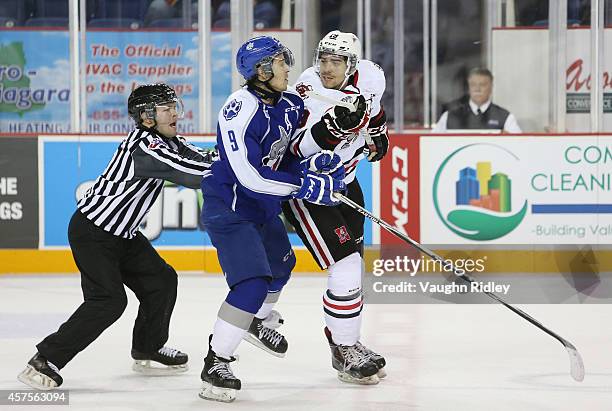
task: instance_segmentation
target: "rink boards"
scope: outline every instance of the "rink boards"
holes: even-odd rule
[[[612,140],[611,135],[540,135],[536,136],[438,135],[405,134],[392,136],[388,155],[381,164],[360,163],[358,175],[366,200],[366,207],[413,238],[448,256],[486,256],[490,272],[554,272],[575,263],[611,267],[612,231]],[[66,228],[78,198],[104,169],[122,136],[56,135],[52,136],[14,137],[8,136],[0,138],[0,273],[76,272],[68,246]],[[200,191],[167,184],[141,229],[164,257],[179,271],[220,272],[214,249],[198,222],[202,200]],[[364,241],[371,258],[380,252],[380,247],[399,245],[401,241],[366,221]],[[297,236],[289,227],[289,235],[298,257],[296,272],[319,272],[318,268]],[[188,139],[201,147],[213,147],[214,137],[193,136]]]

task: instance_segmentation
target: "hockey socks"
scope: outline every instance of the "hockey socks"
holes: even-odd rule
[[[353,345],[359,340],[361,324],[361,313],[363,306],[361,287],[361,281],[362,259],[358,253],[353,253],[328,267],[329,274],[328,281],[328,290],[324,293],[323,300],[325,322],[332,334],[335,343],[349,346]]]
[[[219,356],[228,359],[232,356],[252,323],[255,313],[259,310],[267,295],[268,289],[268,281],[262,277],[257,277],[246,280],[235,285],[228,294],[225,301],[220,307],[217,320],[215,324],[211,344],[212,350]]]
[[[281,291],[284,286],[288,281],[291,275],[287,275],[287,276],[276,278],[270,283],[266,298],[261,306],[255,315],[255,317],[264,320],[264,324],[268,319],[271,314],[275,305],[278,301]],[[275,312],[274,316],[279,314]],[[282,319],[280,323],[282,325]],[[270,328],[276,328],[275,326]]]
[[[280,290],[275,292],[268,292],[266,299],[253,319],[248,331],[243,338],[252,344],[274,356],[280,357],[284,357],[288,347],[288,343],[284,336],[274,329],[280,327],[284,321],[278,312],[272,309],[278,300],[280,294]]]
[[[327,326],[332,332],[335,344],[350,345],[355,344],[359,338],[361,325],[361,313],[363,305],[361,292],[359,291],[353,294],[345,296],[339,296],[332,294],[330,290],[327,290],[323,297],[323,302],[325,317],[325,322]]]

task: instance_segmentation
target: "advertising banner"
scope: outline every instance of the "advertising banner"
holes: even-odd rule
[[[419,237],[419,152],[419,135],[391,135],[389,151],[385,159],[380,162],[380,211],[382,219],[398,228],[401,232],[406,233],[412,238],[418,241]],[[381,229],[381,244],[398,244],[403,241]]]
[[[506,137],[432,137],[421,137],[420,147],[421,159],[421,242],[440,244],[491,243],[508,244],[612,244],[612,136]]]
[[[182,99],[185,105],[185,118],[178,125],[179,133],[193,133],[197,130],[199,114],[198,105],[199,81],[197,32],[137,32],[131,33],[100,31],[91,31],[87,36],[86,92],[87,112],[87,133],[113,133],[126,134],[133,128],[133,122],[128,115],[126,108],[127,97],[137,85],[150,83],[165,82],[171,85]]]
[[[42,196],[40,201],[43,212],[40,224],[41,235],[40,248],[68,247],[67,229],[70,218],[75,210],[77,200],[94,182],[107,165],[121,140],[119,137],[41,137]],[[164,189],[149,213],[141,229],[144,235],[156,246],[184,248],[210,246],[210,240],[199,224],[202,201],[201,191],[180,187],[167,182]],[[362,162],[356,171],[366,200],[366,207],[372,208],[372,170],[368,162]],[[213,148],[214,138],[188,137],[189,141],[203,148]],[[372,224],[368,221],[365,227],[364,241],[367,246],[372,243]],[[290,227],[289,231],[291,243],[296,246],[304,245]]]
[[[70,103],[71,93],[70,86],[69,39],[67,31],[9,31],[2,31],[0,42],[0,132],[11,133],[64,133],[70,131]]]
[[[3,137],[0,142],[0,248],[36,248],[38,244],[38,178],[37,143],[36,138],[17,138]]]
[[[565,103],[566,109],[568,130],[590,130],[591,82],[592,72],[590,47],[585,47],[590,41],[590,30],[571,30],[567,50],[566,87],[566,99]],[[601,129],[610,130],[612,126],[612,118],[607,114],[612,113],[612,55],[607,48],[604,57],[604,71],[600,74],[602,78],[604,124]],[[604,30],[604,44],[612,44],[612,30]]]
[[[77,138],[43,138],[41,140],[43,159],[43,196],[41,200],[44,210],[41,225],[41,248],[50,247],[68,247],[67,230],[69,221],[76,208],[77,201],[106,167],[121,140],[120,138],[85,137]],[[199,227],[199,217],[202,201],[200,190],[190,189],[167,183],[148,215],[142,227],[143,234],[156,246],[201,246],[210,245],[210,240]],[[200,139],[188,139],[202,148],[213,148],[212,139]]]
[[[512,112],[523,130],[541,131],[549,127],[549,83],[550,71],[548,59],[542,56],[549,56],[549,48],[553,47],[549,41],[549,31],[528,28],[522,29],[513,27],[508,29],[500,28],[493,30],[493,47],[492,70],[495,77],[493,96],[493,101]],[[558,131],[581,132],[590,131],[590,97],[592,80],[591,53],[590,40],[591,30],[583,28],[568,28],[566,45],[565,80],[566,94],[564,104],[566,113],[566,130]],[[603,123],[600,130],[612,130],[612,54],[610,47],[605,47],[602,59],[603,68],[600,72],[603,95]],[[612,44],[612,28],[605,28],[603,32],[603,45]]]

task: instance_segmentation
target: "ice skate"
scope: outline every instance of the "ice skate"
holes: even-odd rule
[[[338,377],[341,381],[354,384],[371,385],[378,384],[380,380],[377,375],[378,369],[377,365],[372,361],[369,355],[364,354],[356,344],[351,346],[339,345],[335,344],[331,338],[331,333],[326,327],[324,330],[329,343],[332,355],[332,367],[338,371]]]
[[[230,367],[230,363],[236,360],[235,356],[227,359],[217,356],[209,344],[209,350],[204,362],[204,367],[201,373],[201,377],[203,385],[201,392],[199,393],[199,397],[204,399],[225,402],[231,402],[235,400],[237,392],[241,389],[241,381],[235,377]]]
[[[188,371],[188,355],[175,349],[164,346],[157,351],[152,353],[142,353],[132,349],[131,356],[135,360],[132,367],[133,371],[147,375],[154,376],[174,375]]]
[[[264,320],[254,317],[247,333],[245,334],[244,339],[252,344],[273,355],[279,357],[284,357],[288,347],[288,343],[284,336],[275,330],[265,325],[264,324]]]
[[[279,327],[284,324],[284,320],[279,312],[275,310],[272,310],[268,316],[264,319],[263,318],[262,323],[265,327],[269,328],[274,329],[280,328]]]
[[[44,356],[37,352],[29,361],[26,367],[18,376],[18,380],[27,385],[33,388],[41,390],[51,390],[58,387],[63,383],[63,379],[59,374],[59,369],[49,362],[47,360]]]
[[[386,361],[384,357],[377,353],[366,347],[360,342],[358,341],[355,345],[357,349],[363,353],[364,355],[369,356],[370,360],[375,363],[378,368],[377,376],[382,379],[388,375],[384,369],[386,365]]]

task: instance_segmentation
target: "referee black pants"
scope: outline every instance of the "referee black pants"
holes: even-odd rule
[[[69,242],[75,262],[81,273],[81,285],[84,301],[66,322],[54,333],[50,335],[37,345],[38,351],[61,370],[77,353],[84,349],[121,316],[128,304],[124,284],[134,292],[140,303],[138,314],[133,331],[132,348],[140,352],[149,353],[156,351],[164,345],[168,338],[169,323],[176,299],[177,285],[177,273],[159,255],[140,231],[134,239],[126,239],[112,235],[96,226],[77,209],[71,219],[68,231]]]

